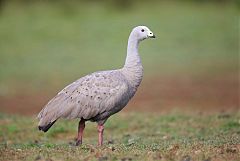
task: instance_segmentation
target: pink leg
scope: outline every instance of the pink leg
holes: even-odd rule
[[[78,131],[78,135],[76,145],[77,146],[82,144],[82,139],[83,133],[85,126],[85,121],[81,119],[79,122]]]
[[[103,136],[104,126],[102,125],[98,125],[98,145],[101,146],[103,145]]]

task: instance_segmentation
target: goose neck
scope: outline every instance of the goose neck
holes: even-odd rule
[[[122,71],[123,71],[123,73],[129,82],[135,89],[139,86],[142,79],[143,73],[143,68],[141,62],[140,55],[139,57],[138,50],[139,42],[140,42],[133,33],[131,33],[128,41],[127,54],[125,64]]]
[[[139,64],[141,64],[141,62],[138,52],[139,41],[140,42],[133,33],[131,33],[128,40],[127,54],[124,67],[130,68]]]

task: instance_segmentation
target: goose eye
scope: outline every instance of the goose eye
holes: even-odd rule
[[[140,31],[144,32],[146,30],[143,29]]]

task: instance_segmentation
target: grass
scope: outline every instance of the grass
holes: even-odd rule
[[[109,119],[105,125],[104,146],[100,148],[96,146],[97,140],[97,132],[95,123],[88,123],[84,133],[84,141],[83,145],[78,147],[74,146],[74,140],[77,130],[77,120],[73,121],[60,120],[46,133],[39,132],[37,129],[37,121],[32,117],[15,116],[4,114],[0,114],[0,137],[1,143],[0,148],[1,160],[240,160],[239,154],[240,150],[240,113],[230,114],[208,115],[201,115],[195,116],[183,114],[178,112],[174,112],[167,115],[161,115],[146,113],[121,113]]]
[[[236,73],[238,69],[238,12],[236,7],[230,4],[201,3],[159,2],[134,4],[132,8],[124,10],[118,10],[102,3],[84,3],[75,5],[71,3],[64,5],[42,1],[24,5],[12,3],[7,3],[2,9],[0,21],[0,95],[4,96],[16,93],[37,91],[56,90],[84,75],[93,71],[117,68],[122,66],[125,58],[127,40],[130,30],[137,25],[144,24],[150,27],[158,38],[152,41],[148,40],[141,44],[140,51],[145,70],[145,76],[150,76],[169,75],[167,76],[185,75],[189,77],[211,77],[226,73]]]

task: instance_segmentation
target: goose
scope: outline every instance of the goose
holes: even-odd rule
[[[86,121],[97,122],[98,136],[98,145],[103,146],[103,138],[104,124],[110,116],[120,111],[125,107],[136,92],[143,78],[143,68],[138,51],[139,43],[143,40],[150,38],[155,38],[155,36],[149,28],[145,26],[136,26],[131,32],[128,41],[127,54],[124,66],[121,68],[116,70],[100,71],[92,73],[83,77],[68,85],[49,101],[39,113],[37,117],[39,120],[38,129],[46,133],[59,118],[72,119],[79,119],[77,140],[75,145],[77,146],[82,144],[82,139]]]

